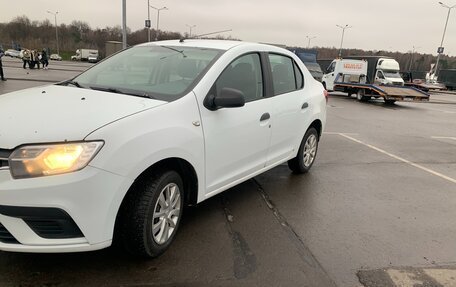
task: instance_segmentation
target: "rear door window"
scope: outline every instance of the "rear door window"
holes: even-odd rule
[[[303,79],[302,74],[299,69],[298,80],[295,76],[295,65],[296,65],[292,59],[286,56],[275,54],[269,54],[269,60],[271,67],[272,74],[274,95],[284,94],[298,89],[298,87],[302,88],[303,83]]]

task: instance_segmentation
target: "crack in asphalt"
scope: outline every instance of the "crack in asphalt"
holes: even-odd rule
[[[337,286],[335,282],[331,278],[312,253],[310,249],[306,246],[302,239],[288,222],[286,218],[285,218],[274,204],[262,187],[260,183],[254,178],[253,181],[257,186],[261,197],[275,217],[280,224],[282,228],[285,232],[290,240],[296,248],[301,259],[309,267],[309,270],[305,270],[305,273],[314,285],[312,286],[323,286],[328,287],[333,286]]]
[[[234,217],[228,207],[228,202],[225,196],[222,196],[222,200],[221,200],[223,211],[225,215],[227,229],[232,241],[234,259],[233,263],[233,267],[234,275],[236,279],[244,279],[246,278],[257,269],[257,260],[255,254],[251,250],[247,242],[244,238],[240,232],[235,231],[232,224],[234,221]]]

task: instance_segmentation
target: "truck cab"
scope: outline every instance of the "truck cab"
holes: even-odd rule
[[[351,82],[355,81],[359,83],[365,81],[367,73],[367,62],[363,60],[345,59],[334,59],[331,63],[326,70],[322,78],[322,82],[324,87],[329,91],[334,91],[334,82]]]
[[[395,60],[390,58],[380,58],[377,63],[374,84],[387,85],[396,85],[403,86],[405,81],[401,78],[399,71],[400,71],[399,63]]]

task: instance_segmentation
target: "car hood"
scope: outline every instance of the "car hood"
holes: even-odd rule
[[[94,130],[129,115],[167,103],[163,101],[87,89],[65,86],[52,85],[36,88],[28,89],[7,94],[0,95],[0,149],[11,149],[23,144],[82,140]]]

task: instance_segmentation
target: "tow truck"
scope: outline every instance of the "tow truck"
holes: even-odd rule
[[[350,96],[354,93],[359,101],[367,101],[373,98],[382,98],[386,104],[393,104],[397,101],[403,101],[424,102],[429,101],[430,95],[426,92],[411,86],[404,86],[404,82],[399,74],[399,64],[394,59],[386,57],[367,57],[358,56],[342,59],[336,59],[329,67],[326,74],[323,77],[324,86],[329,90],[345,92]]]

